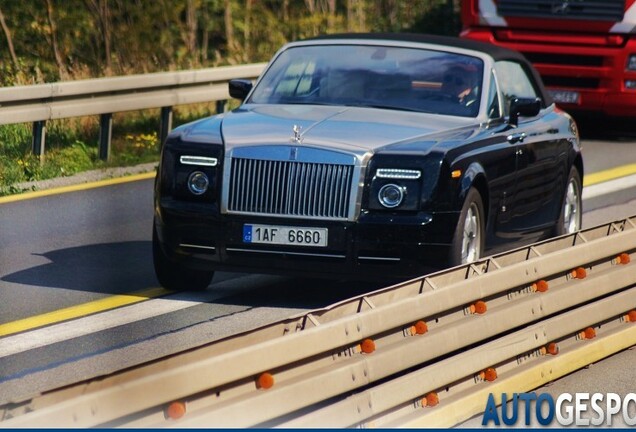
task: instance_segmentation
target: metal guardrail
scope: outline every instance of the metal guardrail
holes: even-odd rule
[[[26,86],[19,86],[0,88],[0,125],[33,122],[33,152],[40,157],[44,155],[45,141],[46,121],[57,119],[95,115],[100,115],[100,134],[99,153],[101,158],[107,159],[110,152],[110,140],[112,132],[112,113],[155,108],[161,108],[160,140],[164,140],[171,128],[172,118],[172,106],[213,101],[224,101],[229,98],[227,82],[234,78],[256,79],[264,68],[265,63],[173,72],[167,72],[107,78],[93,79]],[[221,111],[224,104],[217,104],[217,111]]]
[[[488,392],[527,391],[636,343],[636,261],[636,216],[617,221],[402,283],[151,363],[0,407],[0,427],[79,427],[102,426],[151,427],[249,427],[450,426],[484,410]]]

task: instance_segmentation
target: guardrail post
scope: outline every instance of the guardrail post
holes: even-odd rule
[[[160,140],[160,144],[162,147],[164,143],[171,129],[172,129],[173,111],[172,107],[161,107],[160,130],[160,134],[159,138]]]
[[[110,157],[111,144],[112,132],[112,113],[100,115],[100,121],[99,144],[99,158],[102,160],[108,160]]]
[[[225,112],[226,102],[228,101],[224,100],[217,100],[216,103],[216,113],[219,114]]]
[[[45,145],[46,133],[46,121],[33,121],[32,140],[32,150],[33,154],[39,158],[40,162],[42,162],[44,158]]]

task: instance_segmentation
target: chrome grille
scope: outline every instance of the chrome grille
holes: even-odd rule
[[[348,217],[349,204],[354,166],[338,164],[232,158],[230,179],[228,211],[254,214],[344,219]]]

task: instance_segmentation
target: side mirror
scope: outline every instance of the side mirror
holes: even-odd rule
[[[245,79],[234,79],[229,81],[229,93],[232,98],[238,99],[242,101],[246,99],[247,96],[251,90],[253,86],[252,81]]]
[[[509,123],[515,126],[518,124],[518,117],[523,116],[530,117],[538,115],[541,109],[541,98],[516,98],[511,101],[510,108]]]

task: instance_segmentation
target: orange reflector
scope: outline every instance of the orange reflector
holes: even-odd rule
[[[618,264],[626,264],[630,263],[631,259],[629,254],[625,253],[623,253],[619,255],[616,260]]]
[[[166,418],[174,420],[180,419],[185,415],[186,411],[186,407],[184,402],[176,401],[169,404],[166,408],[164,413]]]
[[[436,392],[429,392],[423,399],[422,397],[421,403],[423,407],[433,407],[439,404],[439,398]]]
[[[262,389],[266,389],[264,390],[271,388],[274,384],[274,378],[272,374],[266,372],[264,373],[263,373],[258,377],[256,382],[257,388]]]
[[[548,291],[548,283],[544,280],[540,280],[538,281],[532,285],[534,291],[537,292],[543,292],[541,293]]]
[[[372,339],[366,339],[360,344],[360,348],[363,353],[368,354],[374,352],[376,348],[375,343]]]
[[[487,381],[491,382],[497,379],[497,373],[495,369],[496,368],[487,368],[483,373],[483,378]]]
[[[584,279],[587,275],[586,271],[584,268],[580,267],[571,271],[571,275],[573,278],[580,279]]]
[[[590,327],[586,328],[586,329],[579,333],[580,338],[583,339],[593,339],[596,335],[594,328]]]
[[[626,321],[631,322],[636,322],[636,310],[631,310],[626,316]]]
[[[482,314],[486,312],[487,310],[487,306],[485,302],[480,300],[476,302],[470,306],[470,312],[474,314]]]
[[[547,353],[551,355],[557,355],[559,352],[559,348],[557,343],[551,342],[553,343],[548,344],[547,349]]]
[[[414,333],[420,335],[425,334],[428,330],[428,328],[426,322],[419,320],[421,321],[416,322],[414,326],[413,325]]]
[[[452,170],[451,176],[454,180],[455,179],[460,177],[462,173],[461,170],[454,170],[453,172]]]

